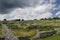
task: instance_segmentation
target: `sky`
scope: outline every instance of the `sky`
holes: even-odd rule
[[[10,20],[17,19],[23,19],[28,20],[39,19],[43,18],[56,17],[56,16],[60,17],[60,0],[0,0],[0,20],[6,19]]]

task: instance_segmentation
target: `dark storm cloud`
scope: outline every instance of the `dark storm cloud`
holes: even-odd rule
[[[2,14],[7,13],[11,10],[9,9],[12,9],[19,7],[22,8],[28,6],[29,6],[29,0],[0,0],[0,13]]]
[[[4,14],[8,13],[14,9],[17,8],[21,7],[19,8],[21,8],[33,6],[39,5],[44,3],[46,3],[44,2],[48,0],[0,0],[0,14]]]

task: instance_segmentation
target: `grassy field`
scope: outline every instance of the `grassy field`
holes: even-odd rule
[[[38,29],[33,29],[29,30],[28,27],[28,25],[34,24],[35,25],[39,25],[43,26],[39,29],[42,31],[52,30],[56,28],[60,28],[60,20],[30,20],[28,21],[21,21],[11,22],[7,22],[6,25],[9,26],[7,27],[11,29],[15,36],[26,36],[31,37],[35,35],[36,35],[36,30]],[[37,38],[33,40],[60,40],[59,36],[60,38],[60,34],[56,34],[58,35],[48,37],[46,38]],[[18,26],[18,25],[22,25],[21,28],[19,27]]]
[[[12,22],[8,22],[9,26],[11,24],[24,24],[22,25],[30,24],[41,25],[50,25],[48,24],[52,25],[56,25],[54,24],[59,25],[60,24],[60,20],[32,20],[28,21],[20,21]]]
[[[7,26],[9,26],[9,28],[14,26],[17,27],[18,27],[18,24],[21,25],[19,24],[24,25],[20,27],[24,27],[21,29],[28,27],[27,25],[33,24],[36,25],[40,25],[45,27],[39,28],[43,31],[48,30],[56,28],[60,28],[60,20],[31,20],[29,21],[22,21],[18,22],[20,21],[13,22],[9,22],[8,21]]]

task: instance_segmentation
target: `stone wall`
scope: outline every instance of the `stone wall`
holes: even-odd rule
[[[56,34],[60,34],[60,28],[55,28],[54,30],[58,31],[56,33]]]
[[[46,37],[51,36],[57,32],[55,30],[51,30],[49,31],[41,31],[37,33],[33,38],[32,36],[32,40],[34,38],[42,38]]]
[[[45,37],[51,36],[57,32],[55,31],[48,31],[40,33],[39,37],[40,35],[40,38]]]

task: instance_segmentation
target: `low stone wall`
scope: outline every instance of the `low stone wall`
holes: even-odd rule
[[[35,38],[42,38],[46,37],[51,36],[57,32],[55,30],[51,30],[49,31],[41,31],[36,34],[32,39]]]
[[[60,34],[60,28],[55,28],[54,30],[58,31],[56,33],[56,34]]]
[[[51,36],[57,32],[55,31],[47,31],[40,33],[39,37],[40,35],[40,38],[45,37]]]

